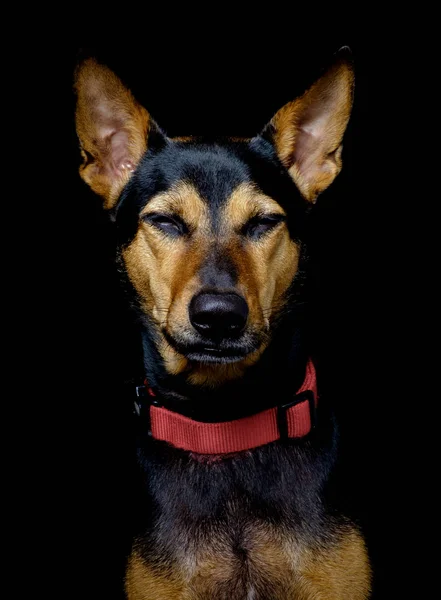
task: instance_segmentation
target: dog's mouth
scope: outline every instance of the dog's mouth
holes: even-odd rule
[[[237,362],[244,359],[250,352],[244,349],[239,348],[233,349],[228,349],[205,346],[199,349],[196,348],[186,352],[185,356],[189,360],[194,362],[209,363],[220,363],[224,364]]]
[[[210,340],[190,340],[180,339],[176,336],[171,335],[168,331],[163,330],[163,334],[169,345],[176,351],[192,362],[205,363],[212,363],[224,364],[238,362],[255,352],[262,346],[262,336],[251,332],[246,333],[236,340],[222,339],[216,341]]]

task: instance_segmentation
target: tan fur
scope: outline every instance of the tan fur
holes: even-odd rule
[[[146,149],[146,141],[149,124],[149,116],[146,110],[140,106],[115,74],[107,67],[98,63],[93,59],[87,59],[76,71],[75,88],[77,95],[76,122],[77,133],[80,141],[83,163],[80,169],[80,176],[96,193],[104,198],[106,209],[111,208],[118,198],[120,193]],[[124,136],[123,160],[115,161],[114,145],[118,135]]]
[[[274,141],[279,157],[291,175],[302,194],[307,200],[312,201],[331,184],[342,168],[341,154],[342,150],[342,141],[350,116],[353,98],[354,77],[352,69],[346,62],[342,61],[333,65],[325,75],[321,78],[302,96],[287,104],[275,114],[271,122],[274,129]]]
[[[169,569],[165,569],[161,571],[152,567],[147,564],[134,552],[130,557],[126,575],[125,589],[128,600],[182,600],[185,596],[183,591],[184,587],[184,582],[175,576],[177,575]]]
[[[297,600],[364,600],[370,597],[371,571],[364,541],[361,535],[356,530],[350,530],[338,545],[330,549],[325,549],[308,553],[303,563],[296,596]]]
[[[141,216],[156,213],[175,214],[180,216],[189,227],[191,234],[188,238],[168,238],[141,219],[138,232],[134,240],[123,252],[123,257],[129,277],[141,299],[143,310],[154,318],[159,333],[164,327],[173,338],[191,327],[188,316],[188,307],[191,299],[200,289],[198,270],[213,244],[232,259],[239,273],[238,291],[246,299],[249,309],[249,325],[262,331],[268,331],[269,324],[297,270],[299,257],[299,247],[290,238],[285,225],[281,224],[261,241],[244,241],[240,233],[242,226],[252,217],[260,212],[285,214],[276,202],[247,184],[239,185],[232,193],[221,213],[219,238],[213,236],[208,209],[195,188],[186,183],[180,183],[172,189],[157,195],[148,202]],[[161,335],[159,348],[167,370],[172,374],[188,371],[189,381],[196,384],[211,386],[243,376],[245,369],[256,362],[265,348],[264,344],[256,351],[237,363],[214,366],[197,364],[193,365],[171,347]]]
[[[326,544],[314,546],[296,540],[289,534],[263,523],[254,523],[245,531],[243,545],[237,552],[222,534],[215,535],[208,545],[201,544],[196,550],[178,554],[173,565],[154,566],[145,562],[135,550],[130,558],[126,579],[127,600],[146,600],[152,598],[156,600],[242,600],[246,598],[272,598],[276,600],[367,600],[370,592],[370,570],[363,538],[355,529],[346,526],[334,534]]]

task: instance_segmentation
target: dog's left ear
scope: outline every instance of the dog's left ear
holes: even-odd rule
[[[344,47],[336,56],[332,65],[316,83],[300,97],[289,103],[279,110],[261,134],[272,142],[280,159],[289,172],[303,196],[309,201],[314,202],[319,194],[329,186],[342,168],[341,154],[343,136],[349,120],[353,99],[354,77],[350,51]]]

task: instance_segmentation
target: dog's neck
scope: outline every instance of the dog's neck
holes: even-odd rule
[[[168,375],[153,343],[146,330],[143,335],[145,369],[148,382],[154,389],[160,404],[171,410],[200,421],[217,422],[232,420],[253,414],[282,403],[294,395],[303,383],[309,353],[302,330],[297,323],[294,330],[285,322],[274,335],[272,341],[257,363],[246,370],[243,377],[212,387],[207,387],[189,384],[186,375]]]

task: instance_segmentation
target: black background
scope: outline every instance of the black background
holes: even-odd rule
[[[419,350],[402,331],[403,273],[413,269],[410,256],[402,252],[401,215],[410,212],[411,197],[401,196],[398,211],[395,164],[390,160],[399,150],[387,126],[391,84],[384,85],[394,67],[393,59],[378,51],[351,31],[321,42],[314,33],[301,40],[280,27],[279,16],[270,15],[257,26],[238,26],[214,32],[195,27],[176,31],[150,24],[143,35],[124,43],[109,39],[102,45],[91,35],[78,35],[76,39],[41,55],[53,94],[44,102],[51,118],[50,141],[41,124],[33,132],[34,143],[45,137],[45,145],[33,144],[34,160],[46,162],[38,183],[45,195],[37,269],[28,275],[43,298],[39,333],[28,337],[26,349],[38,371],[38,384],[46,396],[38,416],[43,425],[37,444],[42,455],[33,486],[36,508],[35,520],[44,522],[44,533],[39,534],[36,553],[51,573],[43,589],[62,588],[61,597],[118,598],[124,556],[128,547],[128,524],[135,509],[132,503],[131,405],[122,382],[138,374],[136,341],[119,294],[113,266],[112,231],[98,199],[78,177],[80,158],[75,132],[72,73],[79,58],[92,53],[111,67],[170,136],[211,133],[251,136],[260,131],[277,110],[311,84],[338,48],[346,44],[352,48],[356,74],[355,106],[345,140],[343,172],[320,198],[314,212],[314,254],[321,273],[316,322],[316,342],[321,361],[322,385],[333,395],[342,430],[342,466],[351,484],[346,503],[365,531],[375,573],[375,598],[397,598],[416,581],[423,587],[426,549],[416,543],[414,533],[420,526],[410,503],[420,478],[414,453],[417,438],[409,436],[407,417],[414,407],[415,391],[411,379],[418,370]],[[41,356],[38,340],[44,338],[50,354]]]

